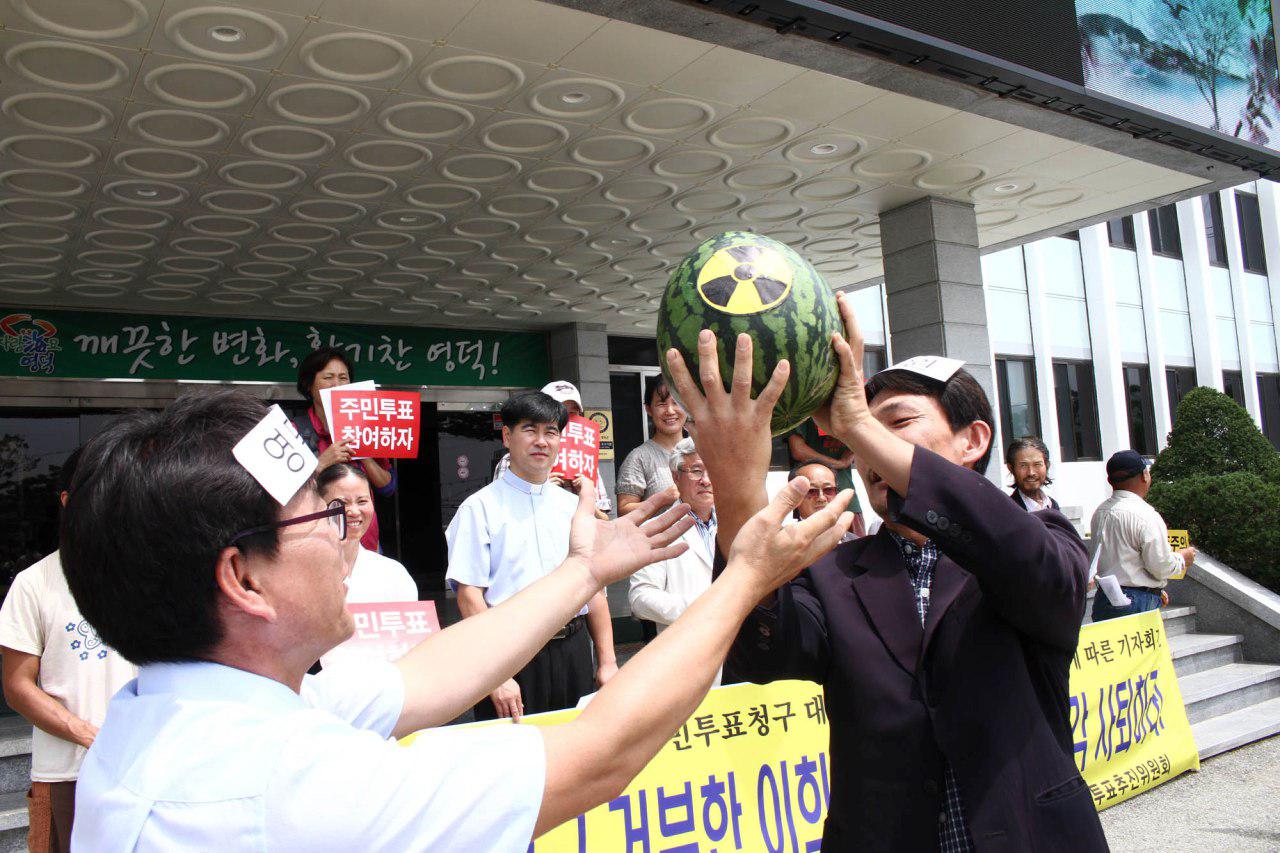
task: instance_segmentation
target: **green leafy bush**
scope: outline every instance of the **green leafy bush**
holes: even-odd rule
[[[1172,529],[1186,529],[1197,547],[1273,590],[1280,591],[1280,456],[1260,432],[1246,411],[1229,397],[1213,389],[1201,387],[1190,391],[1179,405],[1167,448],[1160,453],[1152,469],[1153,485],[1148,498]]]

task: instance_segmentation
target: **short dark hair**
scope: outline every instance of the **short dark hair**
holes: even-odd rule
[[[564,405],[543,392],[534,390],[516,393],[503,403],[500,414],[504,426],[513,430],[522,422],[531,422],[535,424],[556,424],[559,429],[563,430],[568,422],[568,410]]]
[[[311,394],[311,388],[317,375],[323,370],[325,366],[335,359],[340,361],[346,366],[350,382],[356,381],[354,366],[346,351],[338,347],[327,347],[314,350],[305,357],[300,364],[296,387],[300,394],[310,403],[314,404]]]
[[[1016,455],[1021,451],[1027,449],[1032,449],[1041,453],[1045,461],[1046,473],[1044,481],[1046,485],[1052,484],[1052,480],[1048,474],[1051,459],[1048,448],[1041,438],[1032,435],[1028,435],[1016,439],[1006,448],[1005,463],[1008,468],[1012,469]]]
[[[354,476],[367,482],[368,476],[362,465],[346,462],[342,462],[333,464],[319,472],[316,476],[316,490],[322,494],[330,486],[348,476]]]
[[[672,392],[665,379],[662,375],[658,375],[648,377],[645,382],[644,395],[644,405],[654,405],[654,396],[661,396],[663,400],[668,397],[672,396]]]
[[[185,394],[164,410],[124,416],[86,445],[61,522],[60,553],[68,584],[80,611],[105,642],[135,664],[202,659],[222,640],[215,569],[220,553],[239,532],[279,520],[281,508],[232,454],[232,447],[268,413],[264,403],[238,390]],[[274,530],[241,539],[237,546],[245,553],[275,554],[279,538]]]
[[[830,466],[820,461],[814,460],[814,461],[798,463],[791,468],[788,475],[788,481],[793,480],[799,475],[800,470],[807,467],[816,466],[822,467],[829,471],[834,476],[836,476],[835,470]]]
[[[985,474],[991,457],[994,445],[995,425],[992,409],[986,394],[971,374],[962,368],[958,370],[944,383],[910,371],[889,368],[876,374],[866,385],[865,394],[869,405],[877,395],[887,391],[924,396],[937,400],[952,430],[957,431],[979,421],[986,423],[992,431],[993,440],[975,466],[977,473]]]

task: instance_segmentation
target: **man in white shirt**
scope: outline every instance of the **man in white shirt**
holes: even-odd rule
[[[1163,591],[1169,577],[1179,569],[1189,567],[1196,557],[1196,549],[1190,548],[1174,551],[1169,544],[1166,524],[1158,512],[1145,501],[1151,485],[1151,476],[1145,460],[1134,450],[1116,452],[1107,462],[1106,471],[1114,493],[1096,509],[1091,519],[1090,558],[1096,558],[1098,577],[1114,576],[1130,604],[1113,604],[1100,583],[1092,607],[1092,618],[1094,622],[1126,615],[1159,609],[1165,599]]]
[[[28,850],[67,852],[72,832],[76,783],[82,761],[104,719],[110,697],[136,675],[136,669],[102,641],[78,611],[63,573],[58,551],[54,552],[17,575],[0,610],[0,646],[3,653],[3,686],[6,703],[34,725],[31,762],[31,788],[28,798]],[[79,453],[73,452],[62,467],[60,500],[64,507]]]
[[[576,386],[564,380],[556,380],[545,385],[541,391],[564,405],[570,416],[583,416],[584,412],[581,396]],[[598,464],[595,481],[596,497],[596,516],[602,520],[606,520],[612,507]],[[504,455],[495,468],[493,480],[498,480],[510,467],[510,453]],[[564,483],[556,478],[551,478],[553,483],[576,493],[577,483]]]
[[[633,659],[576,719],[558,727],[504,726],[427,733],[407,748],[386,740],[450,721],[513,674],[600,589],[654,560],[677,556],[685,546],[673,543],[690,525],[681,506],[646,522],[660,503],[655,499],[618,523],[594,520],[590,485],[578,500],[568,556],[560,567],[497,606],[429,637],[394,664],[371,665],[360,673],[305,675],[319,656],[351,635],[339,545],[346,531],[341,504],[326,506],[309,482],[281,507],[230,452],[265,418],[267,407],[240,391],[217,391],[182,397],[162,413],[142,412],[111,425],[88,445],[66,509],[61,546],[67,579],[81,611],[107,642],[141,667],[138,677],[117,694],[81,770],[73,845],[79,851],[259,850],[468,851],[524,853],[532,838],[618,795],[682,724],[704,695],[742,620],[760,598],[832,546],[852,519],[839,505],[801,525],[778,529],[782,516],[798,502],[804,482],[794,483],[740,531],[721,577],[680,622]],[[763,427],[784,385],[775,381],[755,400],[736,401]]]
[[[510,453],[510,466],[501,478],[465,499],[445,531],[450,556],[446,579],[456,591],[459,610],[464,620],[495,606],[555,569],[568,555],[570,525],[578,500],[573,494],[548,481],[568,414],[564,406],[545,393],[532,391],[515,394],[502,406],[503,440]],[[611,618],[605,593],[601,591],[520,671],[474,708],[476,720],[503,718],[575,707],[581,698],[607,683],[617,670]]]
[[[631,577],[629,600],[633,616],[655,622],[660,632],[677,620],[694,600],[711,586],[717,524],[715,515],[713,486],[692,439],[684,438],[676,445],[672,453],[670,466],[682,503],[687,504],[694,525],[681,537],[689,546],[685,553],[675,558],[648,565]]]

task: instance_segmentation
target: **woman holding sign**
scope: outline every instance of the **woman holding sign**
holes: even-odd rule
[[[354,371],[345,351],[337,347],[316,349],[303,359],[300,365],[296,388],[309,404],[309,409],[292,419],[302,438],[318,457],[318,473],[335,464],[352,462],[352,448],[345,442],[333,442],[319,392],[323,389],[347,385],[354,381]],[[365,458],[357,461],[366,475],[374,494],[384,497],[394,495],[396,488],[396,478],[390,460]],[[379,527],[376,515],[371,506],[371,519],[368,527],[359,538],[360,545],[372,552],[379,552]]]

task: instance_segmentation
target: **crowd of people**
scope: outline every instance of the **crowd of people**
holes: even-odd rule
[[[1107,848],[1088,790],[1073,764],[1066,675],[1095,576],[1094,620],[1158,608],[1167,579],[1196,553],[1170,550],[1163,520],[1144,500],[1151,479],[1144,458],[1127,450],[1106,463],[1113,495],[1094,512],[1087,546],[1050,494],[1050,451],[1037,436],[1016,438],[1003,455],[1014,488],[1006,495],[982,475],[993,452],[994,418],[984,391],[962,367],[943,379],[892,366],[865,381],[856,318],[842,297],[846,334],[833,340],[841,371],[833,401],[787,439],[793,464],[788,485],[769,501],[770,414],[789,372],[784,361],[756,399],[712,376],[700,392],[677,353],[666,355],[675,388],[656,378],[644,390],[652,435],[619,466],[616,521],[602,480],[565,482],[551,475],[568,417],[583,412],[579,391],[565,380],[512,395],[501,410],[504,456],[491,483],[465,500],[447,528],[447,581],[463,618],[391,663],[354,652],[349,603],[417,600],[418,589],[404,566],[380,552],[373,498],[397,487],[389,460],[357,459],[329,431],[319,392],[355,379],[341,350],[318,350],[302,362],[297,388],[309,406],[294,424],[317,458],[313,476],[285,506],[278,505],[230,451],[268,412],[261,402],[231,390],[181,398],[164,411],[122,418],[67,462],[60,549],[18,576],[0,612],[6,701],[34,724],[29,846],[37,850],[181,849],[222,844],[279,849],[526,850],[530,839],[618,794],[720,681],[804,678],[823,685],[831,727],[831,796],[823,849],[972,850],[995,838],[1012,849],[1099,850]],[[631,614],[658,626],[653,641],[619,669],[605,587],[628,577]],[[481,721],[582,706],[584,712],[564,727],[441,728],[469,710]],[[855,472],[879,521],[868,532],[856,497]],[[715,339],[703,333],[699,360],[715,365]],[[738,341],[737,368],[751,370],[751,345]],[[408,749],[387,739],[427,729]]]

